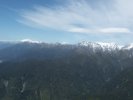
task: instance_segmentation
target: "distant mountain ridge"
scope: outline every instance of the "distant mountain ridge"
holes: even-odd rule
[[[11,45],[16,44],[27,43],[31,44],[29,43],[34,44],[41,44],[56,45],[75,45],[88,46],[92,46],[92,48],[96,48],[100,47],[104,49],[108,49],[106,48],[111,49],[132,49],[133,47],[133,43],[131,43],[124,45],[118,45],[118,44],[113,42],[109,43],[105,42],[93,42],[83,41],[76,44],[62,43],[58,42],[60,43],[49,43],[38,41],[33,40],[29,39],[24,39],[20,41],[0,41],[0,47],[1,49],[1,45],[6,45],[4,46],[9,45],[13,44]]]
[[[7,60],[11,60],[34,59],[49,59],[58,58],[70,55],[74,52],[86,53],[93,52],[107,52],[109,53],[121,51],[127,51],[127,53],[131,52],[133,48],[133,44],[122,46],[120,46],[114,43],[108,43],[98,42],[92,43],[94,42],[88,42],[84,41],[76,44],[65,44],[57,43],[53,44],[51,43],[47,43],[25,39],[25,40],[14,42],[0,42],[0,60],[6,61]]]

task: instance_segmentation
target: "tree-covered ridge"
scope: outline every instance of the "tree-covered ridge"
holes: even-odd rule
[[[132,100],[133,98],[133,78],[132,80],[133,74],[133,66],[132,68],[133,62],[132,49],[128,50],[121,50],[117,49],[113,50],[103,50],[99,48],[95,49],[90,46],[72,45],[63,45],[31,44],[19,44],[0,50],[0,59],[4,59],[2,63],[0,63],[0,100]],[[11,57],[10,60],[6,58]]]

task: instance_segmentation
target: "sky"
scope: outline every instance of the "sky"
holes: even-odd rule
[[[51,43],[59,42],[64,43],[77,43],[82,41],[97,42],[111,42],[119,44],[126,44],[133,43],[133,8],[132,3],[133,5],[133,0],[0,0],[0,40],[3,41],[3,40],[10,41],[18,41],[28,39],[39,41],[41,41]]]

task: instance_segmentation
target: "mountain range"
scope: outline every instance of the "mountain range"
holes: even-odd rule
[[[35,41],[27,40],[19,42],[0,42],[0,100],[133,100],[133,78],[132,80],[133,74],[133,44],[122,46],[118,45],[114,43],[105,43],[99,42],[93,43],[84,41],[77,44],[64,44],[58,43],[52,44]]]

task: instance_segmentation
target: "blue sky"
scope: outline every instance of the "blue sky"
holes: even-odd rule
[[[132,36],[133,38],[133,15],[132,11],[133,9],[133,5],[132,7],[133,1],[131,0],[0,0],[0,40],[10,40],[16,41],[25,39],[29,39],[53,43],[56,42],[76,43],[81,41],[100,42],[114,42],[119,44],[123,44],[132,43],[133,41]]]

